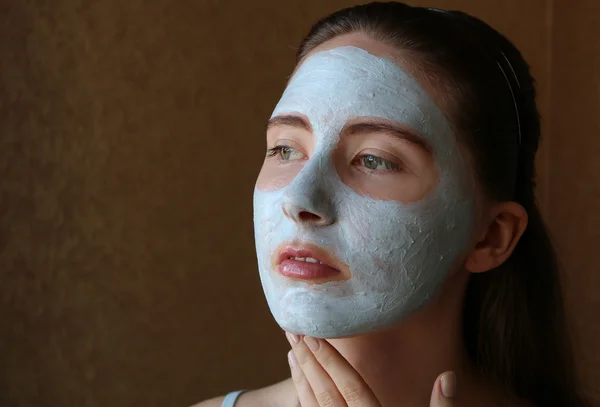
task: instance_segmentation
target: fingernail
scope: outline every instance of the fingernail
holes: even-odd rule
[[[297,364],[293,351],[290,350],[288,353],[288,360],[290,367],[294,368],[296,365]]]
[[[304,339],[304,341],[313,352],[317,351],[318,350],[320,345],[319,342],[316,338],[305,336]]]
[[[288,340],[292,345],[300,343],[299,342],[299,337],[298,335],[287,332],[286,331],[286,336]]]
[[[442,393],[444,397],[450,398],[454,397],[456,390],[456,376],[454,372],[447,372],[442,376],[441,381],[441,387]]]

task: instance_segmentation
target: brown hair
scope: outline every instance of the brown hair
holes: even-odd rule
[[[469,146],[474,155],[476,175],[488,196],[493,199],[517,201],[525,208],[529,216],[529,224],[511,256],[502,266],[484,273],[473,274],[468,284],[463,313],[463,330],[466,350],[474,365],[482,375],[502,385],[506,391],[537,406],[582,406],[586,403],[579,394],[566,325],[557,257],[535,200],[535,157],[540,138],[540,121],[535,99],[534,83],[529,67],[517,49],[503,36],[483,22],[462,12],[413,7],[397,2],[376,2],[340,10],[317,22],[300,45],[297,55],[298,63],[314,48],[337,36],[354,32],[362,32],[380,41],[411,53],[421,72],[451,92],[457,108],[450,115],[457,131]]]

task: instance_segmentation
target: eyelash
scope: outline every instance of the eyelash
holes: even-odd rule
[[[401,172],[403,168],[400,164],[372,154],[365,154],[359,156],[355,158],[354,163],[360,164],[364,171],[370,174],[379,174],[389,172]],[[392,164],[392,168],[388,168],[381,170],[372,169],[367,167],[364,161],[367,157],[371,157],[375,159],[381,160],[383,162]]]
[[[293,148],[288,146],[282,146],[276,146],[272,148],[267,149],[267,157],[272,158],[270,157],[274,157],[279,154],[281,157],[281,152],[285,149],[289,149],[294,151],[298,151]],[[281,160],[284,161],[289,161],[287,160]]]
[[[275,147],[267,149],[267,153],[266,156],[270,158],[270,157],[274,157],[277,153],[280,153],[283,146],[275,146]]]
[[[355,164],[360,164],[364,171],[370,174],[379,174],[387,172],[401,172],[403,168],[400,164],[397,163],[372,154],[365,154],[356,157],[352,163]],[[365,164],[363,160],[368,157],[372,157],[381,161],[391,163],[393,166],[393,168],[382,170],[376,170],[368,168]],[[293,148],[288,146],[276,146],[271,148],[267,149],[267,157],[272,158],[278,156],[279,161],[296,161],[294,160],[283,160],[281,157],[281,152],[285,149],[289,149],[293,151],[298,151]]]

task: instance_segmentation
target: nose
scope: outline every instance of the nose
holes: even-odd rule
[[[293,205],[283,205],[283,211],[286,217],[297,223],[302,224],[310,224],[316,226],[325,226],[333,223],[333,221],[328,217],[310,210]]]
[[[286,188],[281,203],[283,212],[285,216],[300,226],[319,227],[330,225],[336,222],[337,209],[335,203],[336,187],[331,172],[335,170],[331,162],[329,162],[330,156],[324,153],[314,155]]]
[[[315,189],[297,193],[286,194],[282,204],[282,209],[286,217],[298,224],[309,226],[325,226],[333,224],[336,219],[334,210],[326,193],[320,189]]]

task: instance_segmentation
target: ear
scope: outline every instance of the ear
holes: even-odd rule
[[[515,202],[501,202],[492,205],[491,221],[484,232],[483,237],[476,245],[474,250],[468,257],[465,264],[465,268],[470,272],[476,273],[483,272],[496,268],[506,261],[512,253],[527,226],[528,220],[528,216],[526,210],[519,204]]]

